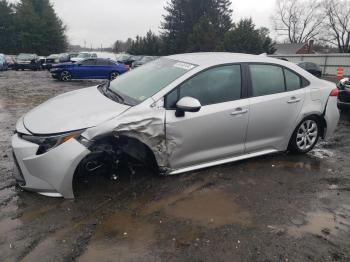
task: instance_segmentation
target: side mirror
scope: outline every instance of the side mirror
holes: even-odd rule
[[[177,107],[175,114],[178,117],[183,117],[185,114],[185,112],[197,112],[201,109],[201,105],[199,101],[199,100],[196,99],[191,97],[182,97],[176,104],[176,109]]]

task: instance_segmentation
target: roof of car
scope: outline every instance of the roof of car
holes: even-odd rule
[[[231,63],[242,62],[257,62],[268,63],[285,64],[286,61],[279,60],[274,58],[270,58],[265,55],[254,55],[237,53],[217,52],[206,52],[202,53],[194,53],[180,54],[168,56],[168,58],[197,65],[202,66],[209,66],[219,64]]]

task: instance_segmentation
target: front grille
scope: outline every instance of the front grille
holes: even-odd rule
[[[13,172],[13,174],[17,182],[20,186],[25,186],[26,183],[22,172],[18,163],[18,161],[13,151],[13,157],[15,165]]]

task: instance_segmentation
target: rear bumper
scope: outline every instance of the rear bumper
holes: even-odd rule
[[[327,127],[326,131],[324,135],[324,139],[327,139],[333,135],[335,131],[339,121],[340,115],[339,110],[337,104],[337,97],[329,97],[325,112],[325,116],[324,116],[327,126]]]
[[[91,152],[76,140],[72,139],[53,149],[42,155],[36,155],[39,145],[23,140],[16,133],[12,138],[12,145],[17,172],[14,174],[16,179],[21,187],[27,190],[37,192],[44,195],[55,196],[62,196],[65,198],[74,198],[73,187],[73,176],[78,165],[83,158]]]

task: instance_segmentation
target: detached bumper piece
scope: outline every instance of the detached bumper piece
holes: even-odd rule
[[[22,172],[20,168],[16,157],[13,151],[13,157],[15,165],[14,169],[13,174],[15,178],[15,179],[19,186],[24,187],[26,183]]]

